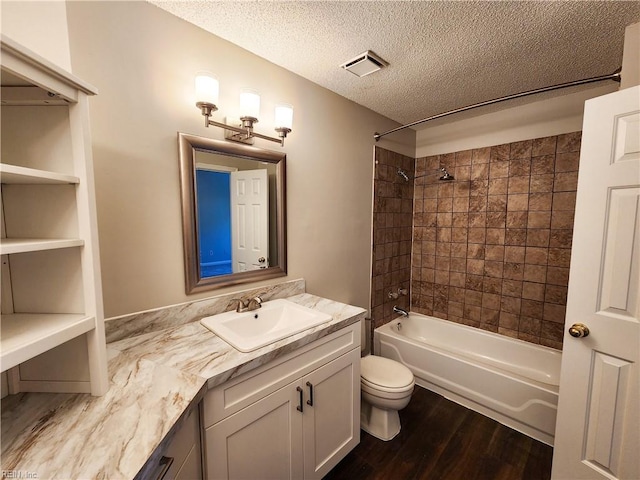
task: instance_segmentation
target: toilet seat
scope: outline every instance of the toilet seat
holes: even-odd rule
[[[405,396],[408,392],[409,394],[413,391],[414,385],[414,380],[409,384],[402,387],[397,387],[397,388],[381,386],[367,381],[366,379],[361,378],[361,389],[375,395],[379,396],[383,396],[389,398],[393,398]]]
[[[408,368],[400,363],[393,360],[377,356],[369,355],[361,359],[361,385],[380,392],[395,393],[405,392],[413,389],[414,383],[414,375]]]

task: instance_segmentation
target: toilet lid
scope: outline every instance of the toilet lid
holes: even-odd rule
[[[371,384],[380,386],[382,388],[393,388],[393,389],[406,387],[413,384],[414,380],[414,375],[406,366],[393,360],[378,356],[369,355],[361,358],[361,378],[365,381]]]

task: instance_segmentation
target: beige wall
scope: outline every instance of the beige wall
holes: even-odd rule
[[[248,86],[262,93],[262,118],[256,129],[264,134],[272,132],[270,113],[275,102],[285,101],[294,105],[294,127],[283,149],[287,153],[288,279],[305,277],[308,292],[364,307],[369,306],[374,132],[394,128],[397,124],[144,2],[70,2],[67,6],[73,73],[99,88],[99,95],[90,101],[105,312],[107,317],[193,300],[234,289],[189,296],[184,293],[177,136],[180,131],[222,140],[223,131],[206,127],[194,103],[192,91],[194,73],[203,70],[214,72],[221,82],[220,110],[215,117],[236,116],[239,89]],[[414,155],[414,132],[406,131],[380,146]],[[257,141],[256,146],[277,150],[277,143]]]
[[[71,70],[70,52],[68,38],[66,11],[66,3],[62,0],[36,1],[11,1],[1,0],[0,5],[0,31],[4,34],[52,62],[67,70]]]

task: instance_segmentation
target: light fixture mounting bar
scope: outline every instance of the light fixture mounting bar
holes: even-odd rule
[[[246,128],[238,127],[219,122],[212,120],[205,116],[206,118],[207,126],[213,126],[221,128],[232,131],[245,136],[245,138],[253,138],[253,137],[278,143],[280,143],[282,147],[284,144],[284,137],[278,138],[267,136],[253,131]]]

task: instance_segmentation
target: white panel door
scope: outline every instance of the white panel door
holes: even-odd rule
[[[570,273],[561,377],[552,474],[552,479],[640,479],[640,427],[639,408],[640,368],[639,283],[640,269],[640,87],[634,87],[587,101],[585,105],[573,246]],[[580,337],[580,326],[571,330],[575,324],[584,324],[589,330],[588,336]]]
[[[231,172],[232,244],[232,257],[233,273],[238,272],[258,269],[268,267],[268,178],[267,171],[263,169]]]

